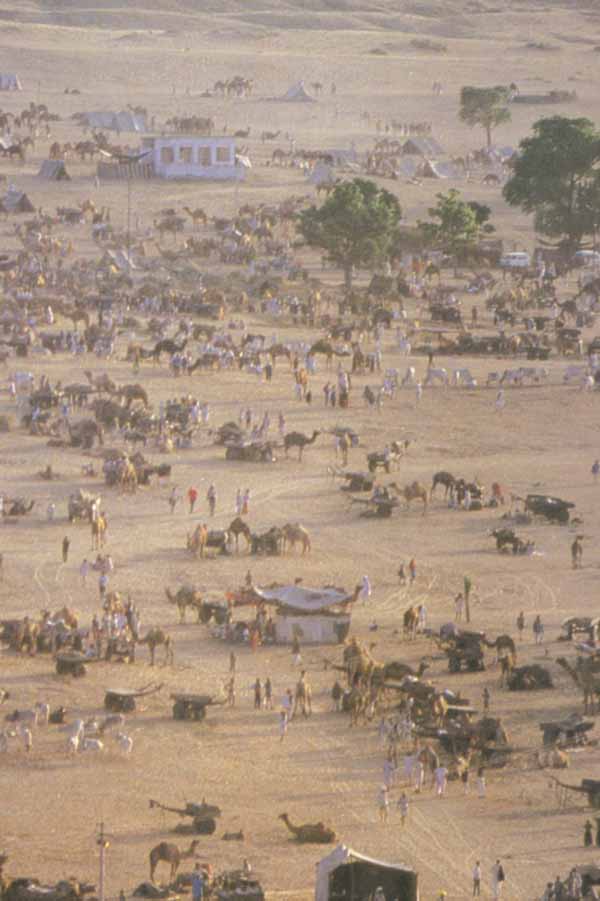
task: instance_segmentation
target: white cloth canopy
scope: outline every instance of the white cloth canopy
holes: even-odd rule
[[[283,605],[287,607],[306,612],[317,612],[346,602],[352,599],[352,594],[340,589],[330,588],[311,589],[295,585],[290,586],[283,586],[271,589],[255,589],[256,594],[267,602]]]
[[[344,845],[340,844],[327,856],[317,863],[316,868],[315,901],[329,901],[329,880],[332,873],[339,867],[343,865],[356,862],[368,864],[385,869],[401,871],[413,874],[414,870],[410,867],[400,864],[386,863],[361,854]]]

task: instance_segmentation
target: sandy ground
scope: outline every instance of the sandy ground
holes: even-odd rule
[[[0,684],[13,693],[15,707],[46,699],[86,715],[99,711],[106,687],[138,686],[157,676],[166,687],[130,720],[135,749],[128,761],[112,750],[100,757],[66,758],[62,733],[40,730],[30,756],[15,748],[0,761],[1,846],[10,853],[10,874],[96,879],[95,827],[103,819],[110,837],[108,889],[112,896],[147,877],[149,848],[169,835],[177,817],[149,810],[149,797],[176,804],[205,797],[224,809],[217,835],[202,839],[202,857],[217,866],[236,866],[247,856],[272,894],[309,895],[321,848],[295,846],[276,816],[286,810],[295,821],[327,820],[343,841],[364,852],[413,865],[420,873],[423,900],[444,888],[451,900],[469,896],[471,866],[481,858],[489,894],[489,867],[501,855],[508,875],[505,898],[536,898],[547,879],[592,856],[581,849],[583,808],[560,813],[546,774],[528,768],[528,750],[540,746],[539,722],[580,709],[579,693],[555,665],[560,620],[573,613],[596,615],[598,508],[589,468],[598,451],[597,398],[560,385],[564,362],[555,362],[546,387],[509,390],[503,414],[494,412],[494,391],[427,390],[418,409],[412,391],[401,392],[379,415],[364,409],[358,397],[368,378],[359,378],[350,411],[324,410],[319,389],[328,377],[322,365],[314,382],[314,407],[295,403],[288,368],[280,364],[270,386],[238,372],[205,375],[174,383],[165,366],[142,371],[153,403],[188,390],[211,403],[213,425],[236,417],[241,405],[286,415],[288,427],[306,431],[348,423],[361,434],[361,447],[351,453],[352,468],[364,468],[364,454],[391,439],[409,437],[413,443],[396,479],[429,481],[438,468],[507,484],[513,492],[544,491],[574,500],[585,523],[584,569],[571,572],[568,529],[539,525],[524,529],[542,555],[520,559],[498,556],[486,532],[498,521],[494,511],[464,514],[434,501],[425,519],[417,509],[378,523],[361,520],[326,473],[334,461],[331,439],[322,435],[300,464],[292,459],[264,467],[230,464],[205,434],[193,449],[173,455],[173,481],[182,489],[215,481],[219,495],[216,525],[230,522],[237,487],[252,489],[250,525],[257,529],[298,519],[312,532],[311,556],[255,560],[245,556],[194,562],[185,551],[186,531],[206,514],[168,513],[168,487],[141,489],[133,499],[103,491],[110,522],[109,549],[117,565],[113,586],[134,596],[146,623],[170,628],[177,662],[152,672],[143,649],[134,668],[98,665],[80,682],[58,679],[49,659],[0,658]],[[407,43],[419,30],[439,38],[441,31],[405,17],[396,31],[279,31],[277,14],[259,28],[232,17],[212,20],[210,31],[130,32],[123,14],[112,28],[58,27],[52,19],[1,27],[2,68],[19,72],[27,90],[1,100],[12,111],[38,98],[66,118],[74,111],[145,103],[159,118],[192,110],[237,128],[288,130],[301,146],[367,146],[374,135],[358,116],[365,109],[406,120],[435,119],[435,134],[452,153],[479,146],[481,139],[456,123],[457,92],[462,84],[516,81],[525,89],[577,88],[580,100],[565,108],[521,107],[498,138],[515,144],[546,111],[597,116],[598,18],[554,8],[461,17],[443,56],[417,54]],[[396,631],[407,603],[426,602],[432,626],[449,620],[465,573],[474,581],[473,624],[495,634],[515,631],[516,615],[523,608],[528,625],[519,660],[549,663],[558,688],[552,692],[517,696],[498,689],[498,670],[450,677],[443,659],[435,658],[429,674],[437,685],[458,688],[478,706],[486,685],[519,753],[508,770],[488,775],[488,799],[465,798],[455,783],[441,802],[428,793],[412,800],[408,827],[402,833],[395,809],[387,826],[378,825],[375,799],[383,768],[374,725],[350,731],[346,719],[330,711],[331,674],[323,666],[339,652],[334,647],[304,649],[315,698],[315,716],[292,724],[283,745],[278,742],[277,713],[252,710],[251,683],[270,674],[278,700],[297,675],[288,649],[237,650],[240,677],[236,710],[214,709],[204,724],[175,723],[170,717],[170,691],[215,691],[226,675],[229,650],[198,624],[179,625],[163,589],[188,580],[216,595],[241,583],[249,565],[257,582],[303,578],[305,584],[354,584],[366,571],[374,584],[373,599],[355,611],[352,632],[367,641],[369,621],[377,619],[375,656],[415,662],[433,651],[428,642],[402,643]],[[20,523],[0,526],[6,574],[0,590],[3,617],[69,604],[87,620],[98,607],[96,584],[81,585],[77,567],[90,550],[88,527],[66,523],[66,500],[72,489],[94,485],[81,477],[82,453],[50,451],[42,441],[15,431],[0,437],[1,490],[36,498],[34,512]],[[240,190],[221,185],[134,184],[134,204],[142,230],[164,206],[202,205],[212,213],[232,213],[235,204],[277,199],[307,190],[300,174],[261,167],[267,150],[251,138],[249,151],[258,164]],[[41,144],[24,168],[1,162],[0,168],[48,210],[90,196],[113,209],[113,223],[124,223],[126,188],[121,183],[93,189],[92,165],[69,164],[74,181],[57,187],[34,177],[48,147]],[[491,203],[500,232],[521,246],[534,246],[529,221],[505,207],[497,190],[472,185],[467,196]],[[299,78],[338,83],[338,95],[305,109],[264,102]],[[256,95],[248,101],[222,102],[182,96],[237,72],[257,79]],[[399,196],[409,222],[424,214],[440,182],[418,188],[386,182]],[[73,381],[91,362],[55,357],[26,363],[33,372]],[[569,781],[600,774],[595,748],[573,756]],[[411,590],[397,587],[397,563],[417,559],[418,578]],[[274,330],[285,340],[304,333],[257,318],[248,320],[250,330]],[[387,335],[384,365],[424,367],[424,360],[398,358]],[[95,254],[87,226],[70,232],[80,254]],[[546,624],[547,645],[535,649],[530,626],[537,612]],[[506,361],[463,360],[480,380]],[[118,381],[131,381],[130,366],[118,361],[100,367]],[[544,39],[560,47],[556,52],[524,51],[525,41]],[[35,476],[49,462],[62,477],[50,486]],[[52,139],[73,140],[76,131],[65,122],[57,124]],[[220,834],[244,828],[245,844],[223,843]],[[48,525],[44,513],[50,498],[58,504],[59,521]],[[60,563],[60,543],[66,533],[72,541],[69,563]],[[11,223],[1,227],[4,249],[14,248]],[[444,83],[443,97],[434,100],[429,89],[434,78]],[[162,28],[162,19],[146,12],[146,28]],[[388,57],[371,56],[368,50],[390,43]],[[65,86],[81,88],[80,97],[64,96]],[[13,414],[5,392],[0,412]]]

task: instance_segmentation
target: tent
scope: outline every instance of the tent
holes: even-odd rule
[[[419,901],[418,878],[414,870],[404,865],[387,863],[373,859],[359,853],[344,845],[339,845],[316,865],[315,901],[329,901],[334,898],[346,901],[359,901],[372,895],[380,886],[387,899],[399,901]]]
[[[30,213],[35,212],[35,208],[25,193],[15,188],[9,188],[4,196],[0,200],[0,210],[5,213]]]
[[[82,123],[93,129],[102,129],[123,132],[132,132],[141,133],[146,132],[147,128],[145,116],[135,115],[130,112],[126,111],[115,112],[111,111],[96,111],[83,113],[78,118]]]
[[[445,154],[441,145],[433,137],[412,137],[405,142],[402,148],[402,153],[406,155],[413,155],[422,156],[427,158],[431,157],[435,158]]]
[[[0,73],[0,90],[9,91],[13,90],[18,91],[22,91],[22,86],[17,75],[15,74]]]
[[[304,86],[304,82],[300,81],[289,88],[285,95],[280,100],[288,102],[316,102],[316,99],[307,92]]]
[[[316,186],[331,184],[334,185],[337,179],[331,166],[324,163],[317,163],[308,178],[309,183]]]
[[[304,644],[342,643],[348,635],[352,618],[349,614],[337,613],[328,613],[305,615],[296,615],[292,612],[278,611],[275,618],[275,639],[278,644],[292,644],[295,637]]]
[[[64,161],[60,160],[45,160],[42,163],[38,176],[45,179],[58,181],[65,180],[70,180],[70,176],[67,172]]]
[[[302,614],[320,613],[333,607],[345,606],[353,599],[353,594],[339,588],[327,588],[315,589],[305,588],[299,585],[290,585],[269,589],[254,588],[255,594],[264,602],[274,604]]]

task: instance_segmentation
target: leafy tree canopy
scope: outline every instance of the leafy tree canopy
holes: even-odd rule
[[[494,128],[511,120],[511,116],[508,106],[510,95],[510,89],[503,86],[497,86],[490,88],[481,88],[470,86],[466,86],[461,89],[459,118],[470,126],[480,126],[485,128],[488,148],[492,143],[492,132]]]

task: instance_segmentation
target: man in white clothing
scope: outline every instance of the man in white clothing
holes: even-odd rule
[[[492,888],[493,898],[497,901],[500,896],[505,879],[503,867],[498,859],[492,868]]]
[[[363,575],[362,580],[362,599],[366,602],[370,599],[372,592],[371,584],[368,575]]]

